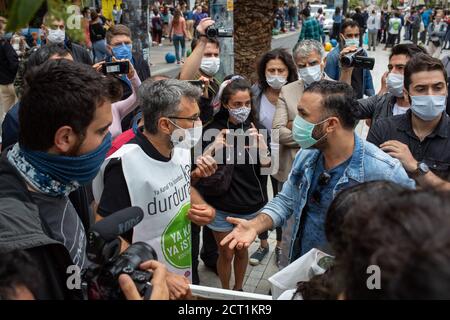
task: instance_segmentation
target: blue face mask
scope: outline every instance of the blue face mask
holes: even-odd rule
[[[326,119],[316,124],[311,123],[303,119],[301,116],[297,115],[293,123],[293,130],[292,128],[293,135],[293,139],[299,144],[302,149],[307,149],[313,146],[322,139],[327,135],[325,133],[320,139],[316,139],[311,136],[315,127],[316,126],[323,123],[329,119]]]
[[[112,52],[115,58],[119,60],[124,59],[132,60],[132,45],[130,44],[122,44],[112,48]]]
[[[85,185],[89,183],[94,179],[106,157],[107,153],[111,147],[112,139],[111,135],[109,132],[99,147],[91,152],[78,156],[69,156],[55,155],[40,151],[33,151],[23,148],[21,149],[25,159],[35,168],[40,172],[48,175],[57,181],[66,184],[77,182],[80,185]]]
[[[345,47],[356,46],[358,47],[359,45],[359,39],[353,38],[349,38],[351,39],[345,39]]]
[[[436,96],[428,95],[426,96],[411,96],[411,109],[414,114],[421,119],[425,121],[431,121],[438,117],[439,115],[443,113],[446,107],[446,96]]]

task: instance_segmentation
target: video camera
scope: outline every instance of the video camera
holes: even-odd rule
[[[140,264],[148,260],[157,260],[157,255],[154,249],[149,245],[143,242],[138,242],[134,243],[126,250],[120,254],[121,241],[118,237],[122,234],[130,230],[143,219],[143,211],[138,207],[130,207],[117,212],[95,224],[88,233],[87,238],[87,257],[92,263],[89,267],[82,272],[83,286],[86,290],[87,297],[91,300],[124,300],[125,298],[120,288],[118,279],[121,274],[128,274],[134,282],[141,296],[148,298],[151,294],[151,285],[152,273],[147,271],[143,271],[139,269]]]
[[[359,67],[359,68],[372,70],[374,66],[375,60],[375,59],[370,57],[364,56],[364,49],[360,47],[357,51],[349,53],[341,57],[340,62],[342,66],[347,67]]]
[[[207,27],[205,31],[206,37],[209,39],[213,39],[219,37],[233,37],[233,31],[232,29],[218,28],[213,25]]]

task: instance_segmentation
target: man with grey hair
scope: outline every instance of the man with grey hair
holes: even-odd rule
[[[273,129],[279,130],[279,169],[277,173],[274,177],[279,181],[283,182],[287,180],[295,156],[299,149],[299,145],[294,141],[292,133],[292,125],[297,113],[297,106],[303,94],[303,90],[315,82],[323,79],[332,80],[325,74],[324,69],[326,56],[323,46],[319,41],[313,40],[304,40],[296,44],[293,51],[293,57],[298,69],[299,80],[283,86],[280,93],[273,121]],[[287,262],[288,242],[283,240],[280,261],[280,266],[286,266]],[[289,219],[286,231],[289,230],[291,221]]]
[[[184,81],[169,79],[158,81],[145,81],[141,86],[138,93],[143,114],[144,126],[136,131],[136,137],[123,146],[106,160],[99,174],[94,181],[94,194],[98,203],[97,213],[101,217],[105,217],[121,209],[132,206],[139,206],[144,212],[144,219],[128,234],[123,237],[130,243],[140,241],[146,242],[155,249],[159,261],[163,262],[171,273],[167,279],[171,298],[182,298],[189,294],[188,281],[192,276],[191,239],[191,221],[198,225],[206,225],[215,218],[215,210],[204,201],[195,189],[191,187],[191,148],[202,138],[202,123],[199,117],[200,113],[198,101],[202,93],[200,89]]]

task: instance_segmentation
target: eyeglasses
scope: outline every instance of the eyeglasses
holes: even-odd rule
[[[331,176],[330,174],[326,172],[322,172],[319,177],[318,180],[318,184],[319,188],[318,188],[313,192],[312,196],[312,200],[316,202],[316,203],[320,203],[321,201],[321,192],[323,187],[329,184],[330,180],[331,180]]]
[[[200,116],[188,117],[169,116],[167,118],[171,119],[184,120],[188,120],[192,121],[192,127],[194,127],[195,123],[195,122],[200,120],[201,122]]]

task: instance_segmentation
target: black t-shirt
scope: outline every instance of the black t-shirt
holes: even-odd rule
[[[126,181],[123,172],[121,159],[111,159],[104,171],[104,189],[101,196],[97,212],[101,217],[106,217],[120,210],[131,206],[131,201]],[[134,139],[130,140],[127,144],[136,144],[140,146],[145,153],[149,157],[158,161],[168,162],[170,159],[160,154],[159,152],[143,134],[140,129],[137,133]],[[132,237],[132,230],[123,236],[125,239],[131,243]]]
[[[363,80],[364,74],[364,70],[358,67],[353,70],[351,78],[351,86],[353,87],[354,91],[356,94],[356,98],[359,99],[363,98],[364,94]]]

